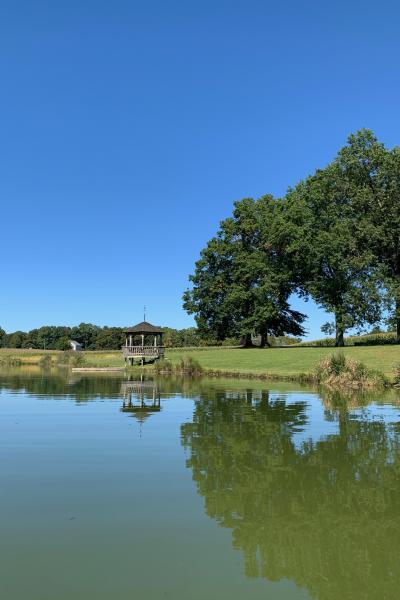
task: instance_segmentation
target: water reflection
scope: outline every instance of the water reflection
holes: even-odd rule
[[[397,422],[389,424],[382,419],[370,419],[368,414],[353,414],[350,409],[368,404],[367,397],[345,398],[337,394],[322,395],[327,417],[337,420],[337,433],[295,444],[295,434],[307,425],[308,406],[302,401],[290,402],[283,396],[270,397],[267,392],[255,395],[249,391],[248,395],[233,397],[225,392],[211,398],[203,396],[196,401],[192,423],[182,424],[182,442],[191,455],[186,464],[191,470],[199,493],[204,497],[206,514],[232,532],[232,545],[243,553],[246,575],[276,581],[286,578],[307,589],[311,596],[322,600],[397,598],[400,581],[400,566],[398,562],[400,543],[400,430]]]
[[[170,487],[181,485],[182,447],[172,454],[173,440],[179,445],[174,420],[163,419],[168,412],[167,398],[193,399],[185,413],[182,409],[184,402],[174,404],[183,442],[188,458],[187,463],[209,517],[231,532],[233,547],[242,553],[245,575],[265,581],[291,580],[320,600],[358,599],[368,600],[397,598],[400,581],[400,568],[397,557],[400,547],[400,403],[397,391],[361,394],[311,390],[288,384],[273,392],[257,382],[177,378],[126,378],[120,375],[79,375],[60,372],[26,374],[21,369],[0,374],[0,391],[17,392],[40,398],[69,399],[78,404],[92,400],[115,399],[116,403],[99,402],[97,416],[94,403],[88,421],[81,423],[84,456],[101,457],[96,492],[96,507],[104,500],[104,512],[99,513],[95,528],[99,530],[107,518],[111,521],[106,534],[107,545],[115,530],[115,514],[108,507],[115,504],[115,495],[126,502],[127,487],[136,502],[143,486],[141,520],[147,515],[150,533],[159,495],[163,495],[165,508]],[[78,483],[74,478],[78,469],[85,467],[75,443],[67,444],[79,425],[74,414],[73,427],[67,427],[65,437],[55,439],[52,447],[64,458],[53,467],[47,461],[52,452],[40,454],[41,464],[49,469],[47,481],[69,473],[71,484],[62,491],[77,494],[91,517],[90,485],[85,485],[87,477],[97,473],[95,459]],[[11,507],[35,488],[23,468],[30,455],[24,453],[24,439],[21,433],[18,444],[3,447],[3,471],[17,451],[24,457],[20,464],[24,493],[12,494],[12,485],[7,485]],[[154,413],[161,413],[162,435],[155,419],[150,420],[148,446],[123,427],[131,415],[142,422]],[[158,537],[147,538],[145,528],[136,523],[134,534],[126,543],[130,550],[139,530],[144,534],[135,559],[139,560],[145,544],[150,543],[152,555],[168,522],[168,518],[160,524]],[[169,518],[178,541],[182,505],[176,508],[187,489],[182,486],[171,500]],[[8,416],[4,421],[4,432],[13,443],[24,424],[17,425]],[[119,457],[134,453],[142,459],[134,462],[135,476],[127,474]],[[62,432],[65,422],[56,415],[59,405],[51,404],[49,418]],[[182,558],[178,542],[167,566],[169,572]],[[35,436],[41,416],[36,418],[34,426],[24,429],[24,435]],[[37,492],[40,503],[46,502],[49,487]],[[113,485],[98,483],[104,481],[105,460],[109,462],[107,473]],[[70,472],[66,469],[75,448],[77,459]],[[168,552],[164,549],[155,570],[165,563]],[[44,438],[51,439],[51,430],[44,419]],[[206,552],[197,557],[208,568]],[[17,511],[13,525],[14,530],[22,513]],[[31,448],[41,448],[33,436]],[[168,458],[161,468],[160,455]],[[164,480],[166,465],[172,469]],[[223,580],[234,577],[228,570]],[[14,469],[10,469],[9,480],[13,481]],[[121,526],[125,536],[126,521]]]
[[[142,377],[138,380],[130,380],[122,382],[121,387],[121,394],[123,397],[123,403],[121,411],[125,413],[129,413],[136,418],[139,422],[143,422],[152,414],[161,410],[161,397],[158,382],[153,380],[147,380]]]
[[[0,373],[0,391],[3,390],[14,392],[20,392],[40,397],[51,397],[56,398],[65,397],[69,397],[73,399],[77,402],[82,402],[98,398],[103,399],[120,397],[121,378],[106,374],[93,376],[85,376],[67,372],[62,370],[49,373],[43,373],[38,369],[28,372],[24,369],[15,369]]]

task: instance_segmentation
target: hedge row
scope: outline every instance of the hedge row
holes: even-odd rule
[[[381,333],[368,334],[357,336],[350,336],[345,339],[345,346],[359,346],[382,345],[389,345],[397,343],[395,332],[385,332]],[[335,338],[324,338],[322,339],[316,340],[299,344],[300,346],[323,347],[335,347]]]

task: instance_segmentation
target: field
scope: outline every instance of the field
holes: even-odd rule
[[[196,359],[206,369],[215,369],[225,371],[250,372],[259,374],[266,373],[281,375],[295,375],[312,371],[322,358],[333,353],[336,349],[330,348],[298,347],[294,348],[246,349],[226,349],[222,348],[190,352],[190,356]],[[389,377],[393,376],[396,366],[400,364],[400,346],[386,346],[350,347],[342,348],[346,356],[365,363],[368,367],[379,370]],[[185,353],[184,349],[167,353],[167,358],[175,365]]]
[[[166,351],[166,359],[175,365],[185,356],[190,356],[197,360],[203,368],[217,371],[284,376],[294,376],[312,371],[322,358],[336,351],[332,348],[308,347],[295,347],[263,349],[253,349],[223,348],[205,349],[171,349]],[[400,365],[400,346],[389,345],[383,346],[344,347],[343,351],[346,356],[362,362],[368,367],[379,370],[389,377],[393,377],[396,366]],[[0,354],[0,364],[5,363],[9,360],[19,360],[24,364],[36,364],[46,355],[51,357],[53,363],[56,363],[58,354],[56,351],[49,351],[9,349],[1,349]],[[87,366],[123,366],[124,362],[120,351],[88,351],[81,353]]]

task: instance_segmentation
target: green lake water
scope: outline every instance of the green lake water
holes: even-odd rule
[[[0,598],[6,600],[114,600],[299,599],[342,600],[397,599],[400,594],[400,397],[395,391],[362,395],[321,392],[298,386],[229,380],[147,379],[25,371],[21,369],[0,373]]]

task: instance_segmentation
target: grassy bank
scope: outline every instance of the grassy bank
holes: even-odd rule
[[[240,373],[269,374],[288,376],[296,376],[313,371],[322,360],[335,352],[334,348],[324,348],[296,347],[296,348],[246,349],[214,349],[206,351],[190,351],[190,356],[197,360],[204,369],[227,371],[235,371]],[[400,362],[400,346],[375,346],[373,347],[348,347],[342,349],[345,357],[365,363],[367,368],[379,370],[388,377],[392,379],[396,367]],[[166,358],[174,364],[178,363],[186,353],[183,348],[181,352],[167,353]]]
[[[272,378],[274,376],[291,379],[314,371],[321,360],[331,355],[336,351],[332,348],[307,347],[258,349],[251,349],[221,348],[190,350],[190,356],[200,364],[203,369],[211,371],[219,371],[227,374],[231,373],[268,376]],[[364,363],[367,368],[381,371],[384,375],[393,380],[396,367],[400,362],[400,346],[355,346],[342,348],[345,357]],[[0,365],[10,361],[18,360],[23,364],[38,364],[46,356],[50,356],[52,363],[56,364],[60,353],[52,351],[0,349]],[[89,351],[81,353],[85,365],[90,366],[105,367],[110,366],[115,367],[124,365],[121,353],[117,351]],[[166,359],[175,366],[189,353],[187,349],[181,348],[166,351]],[[150,365],[145,368],[152,369]]]

